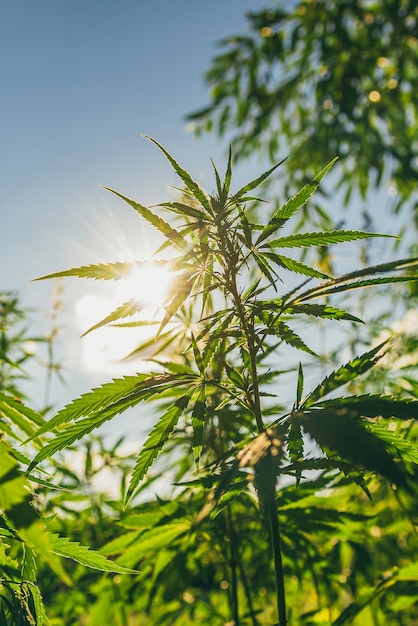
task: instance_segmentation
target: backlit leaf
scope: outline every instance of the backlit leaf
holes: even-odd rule
[[[43,276],[34,280],[40,280],[52,278],[69,277],[89,278],[99,280],[117,280],[125,278],[135,269],[140,268],[142,264],[147,266],[148,262],[133,261],[135,262],[118,262],[102,264],[92,264],[87,266],[83,266]]]
[[[126,496],[127,503],[133,495],[137,487],[154,461],[161,451],[163,447],[189,402],[189,396],[183,396],[173,403],[160,418],[149,435],[139,455],[134,468]]]
[[[112,322],[115,322],[124,318],[129,317],[135,314],[140,312],[145,306],[137,299],[133,299],[116,308],[113,312],[97,323],[84,332],[82,336],[84,336],[93,331],[99,328]]]
[[[174,523],[161,525],[144,532],[139,536],[137,542],[128,547],[117,560],[121,565],[130,567],[137,564],[143,558],[156,552],[169,548],[172,544],[176,546],[176,540],[190,531],[190,523],[186,522],[176,522]]]
[[[263,182],[281,165],[282,165],[285,159],[278,163],[258,177],[242,187],[241,189],[232,196],[231,201],[232,202],[240,201],[245,194],[259,186]]]
[[[268,247],[275,248],[294,248],[318,246],[325,246],[333,244],[369,238],[376,237],[391,237],[391,235],[386,235],[375,233],[356,231],[351,231],[337,230],[339,231],[321,232],[316,232],[291,235],[267,242]]]
[[[142,135],[147,139],[154,143],[164,154],[180,178],[196,199],[211,215],[212,211],[209,198],[205,191],[200,186],[197,182],[195,182],[187,171],[181,167],[166,149],[154,139],[146,135]]]
[[[321,180],[331,168],[337,159],[335,158],[313,179],[311,183],[307,184],[279,209],[275,212],[266,227],[264,228],[256,242],[257,246],[273,233],[283,226],[283,225],[297,210],[303,206],[316,190]]]
[[[47,432],[51,432],[64,425],[81,417],[96,413],[106,409],[118,409],[120,401],[128,399],[136,400],[136,398],[145,399],[173,384],[177,378],[171,374],[139,374],[114,380],[90,391],[69,403],[39,429],[34,436],[39,436]]]
[[[324,379],[308,396],[301,407],[305,409],[311,406],[326,395],[366,372],[376,364],[379,359],[383,356],[383,353],[379,354],[387,342],[383,342],[371,350],[351,360],[347,363],[337,369]]]

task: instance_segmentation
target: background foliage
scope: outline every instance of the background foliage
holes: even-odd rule
[[[397,194],[392,208],[396,211],[407,201],[415,214],[417,208],[416,191],[418,146],[417,141],[418,122],[416,101],[418,50],[417,29],[418,9],[415,2],[387,0],[378,3],[366,0],[345,0],[339,3],[317,0],[292,3],[276,2],[262,11],[248,13],[248,33],[232,36],[220,42],[221,51],[214,59],[204,78],[211,88],[209,105],[189,115],[198,133],[214,129],[221,136],[232,136],[237,158],[245,158],[255,152],[268,153],[273,162],[280,155],[288,155],[285,181],[288,193],[313,176],[316,164],[326,163],[337,154],[341,157],[333,178],[335,187],[344,189],[343,203],[347,204],[354,189],[364,197],[369,189],[390,181]]]

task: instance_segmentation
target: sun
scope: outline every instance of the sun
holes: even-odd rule
[[[164,305],[174,281],[174,276],[170,269],[168,262],[158,261],[135,261],[132,266],[132,271],[122,280],[111,285],[99,295],[88,293],[75,303],[77,325],[83,332],[113,311],[123,303],[134,300],[138,303],[139,314],[125,321],[142,321],[140,327],[120,328],[105,326],[97,329],[83,337],[79,357],[82,369],[98,374],[119,375],[126,375],[147,367],[139,362],[127,363],[124,359],[135,347],[154,336],[159,323],[164,317]]]
[[[162,309],[169,292],[170,286],[173,281],[173,275],[168,268],[166,263],[147,261],[135,264],[124,282],[125,283],[123,288],[130,297],[136,299],[140,305],[146,309],[151,307],[157,309]]]
[[[86,221],[83,215],[79,217],[84,227],[92,236],[83,252],[93,256],[93,263],[101,264],[105,252],[111,262],[131,265],[131,270],[119,280],[112,280],[96,283],[94,288],[74,299],[72,321],[82,338],[79,342],[70,342],[69,357],[75,368],[94,377],[94,384],[101,381],[104,375],[113,377],[133,374],[137,371],[149,369],[149,364],[144,360],[126,360],[126,356],[139,345],[153,339],[165,314],[165,306],[172,295],[175,283],[178,279],[170,257],[156,259],[152,256],[164,241],[145,223],[138,231],[136,217],[116,216],[109,205],[104,204],[94,221]],[[127,325],[123,329],[112,323],[86,333],[91,328],[99,323],[124,304],[132,301],[136,302],[138,312],[132,316],[120,319],[118,323]]]

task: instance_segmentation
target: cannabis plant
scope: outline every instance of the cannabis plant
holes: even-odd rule
[[[318,342],[304,339],[297,330],[301,320],[358,324],[363,321],[346,306],[351,291],[416,279],[417,258],[387,261],[334,276],[293,253],[388,235],[350,230],[292,233],[288,225],[313,194],[335,161],[330,162],[316,177],[261,223],[260,201],[252,192],[276,171],[277,165],[236,191],[231,191],[231,153],[223,180],[214,165],[215,192],[209,193],[153,138],[181,180],[178,199],[150,208],[110,189],[158,231],[164,241],[155,253],[153,263],[170,271],[172,280],[159,321],[153,320],[154,338],[142,346],[132,346],[131,357],[141,356],[143,348],[153,348],[148,371],[107,382],[70,403],[37,431],[36,436],[53,435],[34,458],[31,468],[67,448],[127,409],[137,412],[139,403],[150,403],[158,409],[158,418],[138,454],[125,496],[125,505],[134,498],[157,458],[172,463],[166,449],[178,456],[171,477],[181,491],[170,503],[161,501],[147,508],[138,503],[138,514],[121,518],[122,534],[103,548],[103,554],[119,556],[118,563],[129,568],[147,567],[146,556],[155,556],[149,604],[143,608],[148,611],[164,574],[182,601],[163,595],[167,610],[158,623],[194,620],[202,624],[277,624],[296,623],[299,606],[287,607],[286,576],[293,556],[300,564],[302,552],[306,554],[305,568],[319,579],[324,555],[312,564],[309,560],[309,533],[339,533],[333,499],[327,509],[315,493],[352,484],[361,493],[372,496],[371,476],[378,476],[407,501],[413,489],[413,464],[418,462],[418,450],[414,443],[392,429],[392,421],[408,422],[418,417],[418,402],[413,399],[366,393],[354,395],[340,390],[373,367],[390,348],[386,340],[357,356],[351,355],[323,377],[325,364],[318,353]],[[55,273],[43,278],[74,276],[105,280],[119,280],[141,271],[147,261],[143,260],[90,265]],[[129,327],[146,324],[139,315],[146,306],[140,292],[132,296],[89,330],[110,324]],[[203,570],[217,572],[214,561],[222,562],[222,577],[215,573],[211,582],[192,593],[180,588],[185,569],[196,551]],[[261,578],[266,588],[273,582],[276,596],[272,606],[256,590]],[[228,598],[227,609],[210,599],[210,585],[217,585]],[[367,604],[367,600],[342,613],[335,623],[342,624]],[[363,519],[360,514],[351,518],[352,523]],[[248,545],[253,551],[250,558],[245,555]],[[393,574],[391,587],[399,580]],[[382,581],[379,593],[388,587]],[[299,352],[300,362],[291,361]],[[343,296],[343,307],[335,299]]]

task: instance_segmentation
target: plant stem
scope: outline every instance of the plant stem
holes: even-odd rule
[[[274,562],[276,593],[278,620],[278,626],[286,626],[287,621],[286,614],[286,604],[283,565],[282,561],[281,546],[280,531],[277,510],[275,502],[275,484],[273,480],[268,486],[267,501],[271,543]]]
[[[235,305],[240,322],[246,338],[247,345],[250,362],[251,377],[252,383],[252,393],[247,393],[247,398],[254,415],[257,427],[258,433],[262,433],[265,429],[262,417],[257,366],[256,362],[257,352],[255,337],[254,327],[246,314],[245,307],[238,290],[237,281],[238,270],[237,267],[238,254],[232,241],[228,238],[226,225],[222,225],[218,230],[219,240],[221,249],[224,259],[224,273],[225,285]]]
[[[248,582],[247,577],[244,570],[241,558],[239,556],[238,561],[238,566],[244,589],[253,626],[259,626],[259,622],[257,620],[251,596],[251,593]]]
[[[250,370],[252,386],[252,391],[247,393],[248,401],[254,415],[259,434],[265,431],[261,407],[257,362],[257,347],[256,336],[253,321],[247,314],[237,286],[237,254],[233,244],[226,233],[226,227],[218,229],[221,247],[225,261],[225,284],[234,302],[239,319],[246,338],[250,364]],[[281,549],[280,532],[275,498],[276,474],[270,463],[271,457],[267,457],[267,472],[265,476],[265,491],[259,493],[260,501],[263,500],[269,520],[270,534],[275,573],[276,597],[279,626],[286,626],[286,608],[284,579]]]
[[[265,429],[262,417],[260,398],[260,393],[256,357],[257,352],[255,338],[254,328],[247,318],[243,304],[237,288],[235,277],[231,278],[229,285],[230,291],[234,301],[242,327],[244,331],[246,338],[250,362],[251,377],[252,385],[252,394],[247,394],[250,403],[255,417],[258,433],[262,433]]]
[[[230,558],[231,580],[231,603],[232,615],[234,623],[234,626],[239,626],[238,596],[237,570],[236,547],[236,537],[233,525],[231,511],[229,505],[227,508],[227,519],[228,531],[230,539]]]

